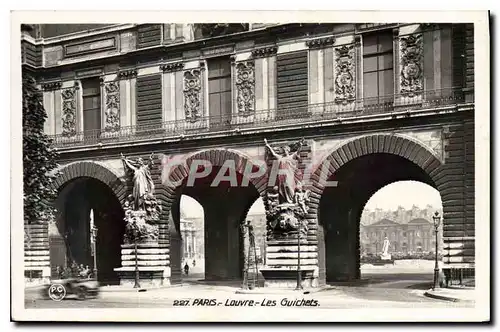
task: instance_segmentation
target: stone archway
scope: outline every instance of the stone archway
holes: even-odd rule
[[[117,172],[97,162],[91,161],[78,161],[63,165],[56,170],[59,174],[54,181],[52,185],[55,190],[59,189],[66,183],[78,177],[86,177],[93,178],[102,182],[108,186],[114,193],[120,202],[120,204],[124,202],[128,191],[127,184],[125,180],[121,178]]]
[[[363,209],[369,198],[382,187],[393,182],[404,180],[414,180],[429,184],[441,193],[443,205],[445,205],[447,197],[442,188],[444,164],[439,156],[416,139],[401,134],[378,134],[356,137],[345,142],[329,153],[314,172],[312,179],[310,210],[317,218],[317,229],[319,268],[319,281],[342,279],[359,279],[359,223]],[[326,180],[338,180],[337,187],[326,187]]]
[[[221,167],[226,160],[233,160],[236,167],[236,173],[243,173],[247,167],[251,167],[255,172],[255,167],[266,167],[264,163],[260,165],[252,161],[252,158],[239,151],[228,149],[218,149],[209,149],[193,153],[184,157],[180,162],[176,160],[174,168],[168,167],[168,174],[162,174],[163,183],[159,189],[164,196],[167,211],[171,211],[174,202],[176,198],[176,191],[179,186],[175,183],[181,183],[187,178],[193,161],[196,160],[202,160],[210,162],[214,167]],[[253,185],[258,192],[260,196],[264,196],[267,185],[267,171],[262,176],[249,179],[249,184]],[[164,168],[170,160],[163,161]],[[175,225],[178,231],[179,225]]]
[[[440,180],[443,167],[444,161],[432,151],[417,140],[408,136],[399,134],[376,134],[374,135],[366,135],[350,139],[334,149],[318,164],[318,168],[314,170],[312,178],[317,180],[313,182],[312,191],[320,196],[325,188],[324,181],[329,178],[342,166],[351,160],[365,155],[377,153],[384,153],[396,155],[406,159],[417,165],[431,177],[437,186],[443,184]],[[326,160],[328,167],[326,171],[326,176],[321,175],[322,169],[321,167]],[[317,204],[311,202],[311,208],[317,208]]]
[[[58,196],[54,203],[57,209],[56,220],[49,227],[49,248],[52,276],[57,278],[56,271],[57,266],[63,267],[68,265],[70,261],[80,264],[87,265],[93,269],[95,261],[99,271],[98,276],[100,281],[106,283],[118,283],[118,277],[112,268],[120,266],[121,260],[120,254],[125,224],[122,205],[127,195],[127,183],[122,180],[117,172],[97,162],[89,161],[78,161],[63,166],[58,169],[58,175],[52,185],[58,192]],[[94,253],[90,244],[90,211],[93,211],[94,224],[97,228],[96,248]],[[90,258],[95,256],[96,260]]]
[[[214,278],[228,279],[236,278],[241,269],[234,261],[241,261],[242,257],[238,257],[241,246],[239,235],[239,220],[244,218],[249,207],[259,196],[263,196],[267,185],[267,176],[266,172],[256,178],[248,178],[247,186],[230,186],[226,188],[222,185],[214,187],[201,178],[191,189],[186,186],[191,169],[198,165],[193,161],[207,161],[213,167],[213,171],[208,177],[208,181],[212,181],[216,173],[229,161],[234,165],[234,171],[238,176],[239,182],[245,172],[256,172],[258,167],[266,167],[253,161],[252,158],[238,151],[230,149],[208,149],[190,154],[175,162],[175,166],[168,165],[169,159],[165,156],[162,178],[163,182],[159,189],[166,204],[166,212],[169,218],[168,223],[169,244],[171,255],[172,278],[176,274],[174,270],[180,266],[179,249],[180,245],[179,204],[181,195],[185,194],[199,201],[204,208],[206,240],[205,244],[206,248],[205,255],[213,257],[218,256],[222,257],[217,261],[206,259],[205,277],[209,279]],[[216,242],[220,248],[214,250]],[[228,250],[224,249],[227,244]]]

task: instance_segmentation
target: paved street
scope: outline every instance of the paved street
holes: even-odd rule
[[[145,292],[130,291],[108,291],[104,287],[98,299],[89,299],[84,301],[68,298],[60,302],[41,299],[36,289],[30,289],[26,291],[25,308],[143,308],[174,307],[174,301],[189,300],[188,306],[193,306],[196,299],[214,299],[217,306],[223,307],[232,300],[253,300],[262,304],[264,300],[275,301],[277,307],[284,306],[281,302],[285,297],[289,300],[297,299],[316,300],[320,308],[364,308],[368,307],[379,308],[389,307],[400,308],[435,308],[470,307],[474,304],[466,303],[456,303],[428,298],[423,295],[424,291],[431,288],[432,274],[426,273],[386,274],[380,272],[370,273],[365,271],[360,282],[348,283],[338,283],[330,285],[331,289],[313,293],[305,294],[299,293],[292,290],[278,294],[235,294],[240,286],[239,282],[209,284],[200,280],[202,274],[196,274],[186,278],[182,286],[149,290]]]

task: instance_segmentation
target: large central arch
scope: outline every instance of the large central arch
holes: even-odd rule
[[[164,193],[169,219],[168,225],[172,268],[172,276],[176,267],[180,267],[180,248],[181,243],[180,232],[180,198],[183,193],[195,199],[203,206],[205,221],[205,279],[236,279],[241,277],[243,248],[240,230],[240,222],[245,219],[248,210],[258,197],[263,197],[267,184],[267,176],[265,172],[260,176],[253,178],[248,178],[248,186],[239,185],[245,171],[251,170],[255,172],[258,167],[265,167],[265,165],[260,165],[242,152],[230,149],[208,149],[185,156],[172,167],[165,160],[162,189]],[[224,166],[227,161],[231,161],[238,179],[238,185],[234,186],[222,183],[215,187],[211,185],[215,175]],[[197,179],[192,187],[186,186],[191,168],[200,165],[192,163],[201,160],[210,163],[213,171],[205,178]]]
[[[320,281],[355,279],[360,278],[359,265],[359,225],[363,208],[373,194],[386,185],[400,180],[411,180],[423,182],[439,190],[443,182],[442,171],[443,162],[436,153],[414,138],[398,134],[376,134],[352,138],[329,152],[313,173],[311,212],[316,214],[318,222],[317,239],[318,237],[319,275]],[[327,186],[327,181],[337,180],[337,187]],[[444,205],[446,197],[442,193],[442,200]]]

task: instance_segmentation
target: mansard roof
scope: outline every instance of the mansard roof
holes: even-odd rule
[[[432,222],[432,221],[422,218],[415,218],[408,222],[408,224],[431,224]]]
[[[383,218],[383,219],[368,226],[389,226],[396,225],[394,226],[400,225],[400,224],[396,222],[386,218]]]

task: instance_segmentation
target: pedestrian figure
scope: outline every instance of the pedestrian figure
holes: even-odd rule
[[[196,261],[194,259],[192,263],[193,267],[197,266],[196,265]]]
[[[61,268],[62,267],[58,265],[56,268],[56,275],[58,279],[63,279],[64,277],[64,270]]]
[[[184,267],[184,271],[187,276],[189,273],[189,265],[186,263]]]
[[[87,278],[91,278],[91,272],[92,272],[88,265],[86,265],[85,270],[85,277]]]

